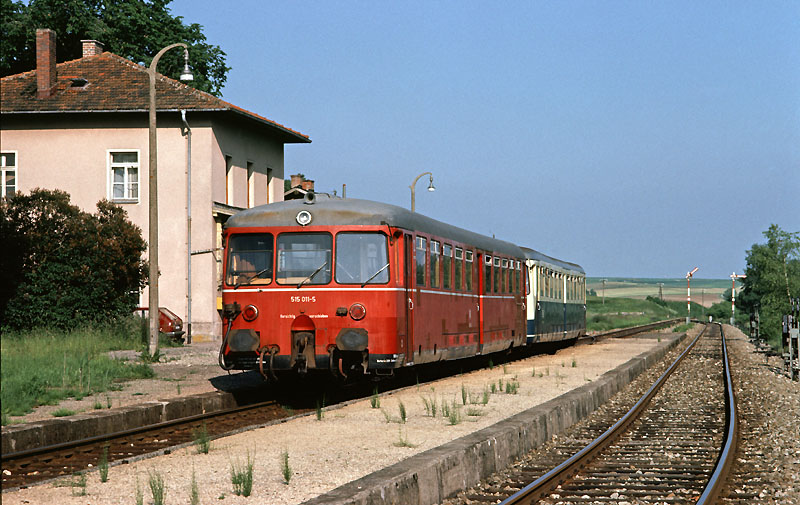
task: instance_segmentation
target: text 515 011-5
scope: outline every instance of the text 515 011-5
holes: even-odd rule
[[[290,300],[292,303],[311,302],[311,303],[316,302],[316,297],[314,296],[292,296],[291,295]]]

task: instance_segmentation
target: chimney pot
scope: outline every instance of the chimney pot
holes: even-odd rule
[[[57,82],[56,55],[56,33],[50,29],[37,29],[36,33],[37,93],[37,98],[44,98],[53,96]]]
[[[290,187],[293,188],[301,185],[302,181],[303,178],[301,174],[294,174],[290,176],[291,178]]]
[[[82,46],[82,57],[94,56],[101,54],[104,50],[104,45],[100,42],[96,40],[81,40]]]
[[[302,189],[306,191],[313,191],[314,189],[314,181],[312,180],[306,180],[301,182]]]

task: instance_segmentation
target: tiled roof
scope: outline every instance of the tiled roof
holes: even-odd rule
[[[36,70],[5,77],[0,80],[0,113],[87,112],[136,112],[147,111],[149,106],[149,79],[147,68],[109,52],[57,64],[58,83],[54,95],[44,98],[37,98]],[[157,110],[229,111],[281,130],[290,137],[289,142],[311,142],[308,136],[266,118],[157,73],[156,86]]]

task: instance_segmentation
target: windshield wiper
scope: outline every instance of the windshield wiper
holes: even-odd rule
[[[362,288],[373,279],[388,267],[389,267],[389,263],[387,263],[371,276],[361,284]]]
[[[236,289],[246,282],[250,283],[249,282],[258,277],[270,269],[272,267],[267,267],[255,273],[248,277],[244,280],[241,279],[234,284],[234,289]]]
[[[313,277],[317,274],[327,265],[328,261],[327,260],[321,265],[312,273],[297,285],[298,289],[307,282],[313,279]]]

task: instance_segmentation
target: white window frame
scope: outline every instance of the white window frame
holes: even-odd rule
[[[0,184],[1,188],[0,197],[4,198],[8,196],[7,193],[6,176],[8,172],[13,172],[15,181],[14,190],[14,194],[19,193],[19,173],[18,169],[19,163],[19,158],[18,151],[11,150],[0,152]],[[7,160],[6,155],[14,155],[14,165],[6,165]]]
[[[108,200],[113,203],[140,203],[142,191],[141,177],[142,171],[141,154],[140,149],[120,148],[118,149],[109,149],[106,151],[107,169],[107,190]],[[127,169],[132,167],[133,163],[113,163],[112,159],[112,155],[119,153],[135,153],[137,160],[135,164],[137,171],[137,178],[136,182],[137,190],[137,197],[130,197],[130,187],[131,181],[128,180],[129,173]],[[123,183],[125,188],[125,196],[121,198],[114,198],[114,168],[126,168],[125,173],[125,179]]]

